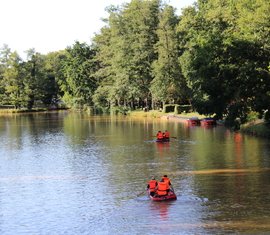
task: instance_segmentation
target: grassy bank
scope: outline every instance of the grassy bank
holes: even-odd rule
[[[41,108],[43,109],[39,108],[38,109],[34,109],[30,110],[26,109],[0,109],[0,113],[4,114],[7,113],[21,113],[30,112],[34,112],[47,111],[47,109]]]
[[[270,124],[268,124],[261,120],[255,120],[257,121],[253,121],[246,124],[241,125],[241,132],[244,133],[251,135],[263,137],[270,138]],[[171,115],[182,118],[187,119],[185,118],[197,117],[201,119],[206,117],[195,112],[191,113],[183,113],[179,114],[169,113],[165,113],[158,111],[152,111],[152,110],[147,112],[141,111],[133,111],[129,113],[130,116],[135,117],[143,117],[156,118],[160,118],[163,116],[167,116]]]
[[[205,118],[205,116],[203,115],[201,115],[195,112],[189,113],[173,114],[175,113],[165,113],[155,110],[151,110],[146,112],[142,111],[133,111],[129,112],[129,115],[133,117],[146,117],[155,118],[159,118],[163,116],[173,115],[177,117],[181,117],[186,119],[187,118],[196,117],[201,118]]]
[[[245,124],[241,126],[241,132],[246,133],[252,135],[263,137],[270,138],[270,124],[265,122],[261,120],[259,120]]]
[[[62,110],[64,109],[56,109],[40,108],[35,108],[30,110],[26,109],[0,109],[0,114],[12,114],[27,113],[42,112],[53,111]]]

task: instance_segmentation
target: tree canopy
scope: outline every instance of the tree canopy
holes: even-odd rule
[[[65,50],[42,55],[33,49],[28,50],[27,60],[23,61],[17,53],[10,50],[6,44],[0,51],[0,96],[2,105],[12,105],[17,108],[26,108],[30,109],[38,103],[48,106],[53,104],[60,100],[64,101],[67,106],[81,108],[92,106],[108,110],[114,108],[134,109],[145,107],[155,109],[168,103],[183,104],[191,104],[194,110],[206,115],[214,115],[232,122],[239,117],[245,123],[249,112],[257,112],[261,115],[270,108],[270,77],[269,73],[270,43],[269,39],[270,25],[270,5],[268,1],[262,0],[199,0],[189,7],[182,9],[181,15],[176,15],[174,7],[160,0],[134,0],[117,7],[112,5],[107,8],[108,18],[104,19],[105,25],[93,38],[90,45],[76,41],[73,46],[68,46]]]

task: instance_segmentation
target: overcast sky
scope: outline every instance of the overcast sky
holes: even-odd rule
[[[2,48],[3,44],[7,44],[13,51],[15,50],[22,56],[27,49],[35,48],[37,52],[46,54],[51,51],[55,51],[60,50],[72,45],[76,40],[83,42],[90,43],[93,36],[103,25],[101,18],[106,17],[105,7],[111,5],[120,5],[125,2],[131,2],[128,0],[0,0],[0,47]],[[167,0],[166,2],[178,9],[176,14],[180,14],[181,8],[191,5],[196,0]]]

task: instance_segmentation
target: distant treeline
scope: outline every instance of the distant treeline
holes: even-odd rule
[[[262,116],[270,107],[270,68],[269,64],[270,52],[270,5],[268,0],[199,0],[192,6],[182,9],[181,16],[177,16],[173,7],[159,0],[134,0],[118,7],[110,6],[106,9],[109,14],[104,21],[106,25],[93,37],[91,45],[77,41],[72,45],[63,50],[42,55],[33,49],[27,50],[27,58],[24,62],[17,53],[11,51],[7,45],[3,45],[0,52],[0,105],[12,105],[18,109],[23,108],[31,109],[37,106],[57,106],[64,104],[69,107],[80,108],[94,107],[103,111],[115,109],[128,111],[140,108],[158,109],[167,104],[191,105],[197,112],[207,115],[214,115],[232,122],[237,119],[244,123],[252,114]]]

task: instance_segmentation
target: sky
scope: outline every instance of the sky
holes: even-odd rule
[[[26,50],[33,48],[38,52],[45,54],[49,52],[56,51],[64,49],[68,46],[72,46],[76,40],[82,42],[91,43],[91,38],[97,33],[104,24],[101,19],[107,17],[105,7],[112,5],[119,5],[130,2],[130,0],[0,0],[0,49],[6,43],[12,51],[17,51],[22,57]],[[182,8],[192,5],[195,0],[166,0],[166,2],[177,9],[176,13],[180,15]]]

